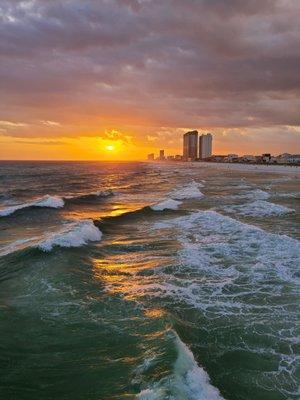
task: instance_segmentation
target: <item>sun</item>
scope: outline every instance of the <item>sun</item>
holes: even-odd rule
[[[115,150],[115,146],[111,145],[109,145],[105,146],[106,150],[109,151],[114,151]]]

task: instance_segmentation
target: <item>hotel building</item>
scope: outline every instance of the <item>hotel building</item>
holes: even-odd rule
[[[195,130],[194,131],[190,131],[184,134],[183,137],[183,160],[186,161],[193,161],[197,159],[198,153],[198,132],[199,131]]]
[[[209,133],[205,135],[203,133],[199,138],[199,159],[203,159],[202,160],[206,158],[211,157],[212,153],[212,135]]]

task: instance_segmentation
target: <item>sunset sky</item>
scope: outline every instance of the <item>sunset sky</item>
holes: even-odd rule
[[[84,159],[115,160],[144,159],[146,154],[164,148],[168,154],[182,153],[182,135],[186,130],[197,129],[201,132],[211,132],[214,136],[214,154],[260,154],[267,151],[276,154],[285,152],[300,153],[300,0],[293,0],[59,0],[0,0],[0,159]]]

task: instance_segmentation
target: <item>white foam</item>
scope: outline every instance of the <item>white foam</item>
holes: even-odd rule
[[[177,352],[177,357],[172,375],[165,378],[148,388],[140,392],[137,397],[140,400],[162,400],[167,398],[177,400],[183,399],[196,400],[222,400],[219,390],[212,385],[208,375],[203,368],[198,365],[191,351],[180,339],[175,332],[175,344]]]
[[[243,191],[241,194],[237,194],[229,196],[230,198],[235,199],[239,199],[258,200],[265,200],[269,198],[270,197],[270,193],[267,192],[260,189],[253,189],[253,190],[246,192]]]
[[[56,208],[60,208],[64,206],[64,200],[57,196],[44,195],[43,197],[30,202],[12,206],[4,208],[0,210],[0,216],[6,216],[10,215],[19,210],[24,209],[31,207],[39,207]]]
[[[280,216],[289,213],[295,212],[295,210],[287,207],[269,202],[262,200],[258,200],[253,202],[240,205],[236,205],[224,207],[226,211],[240,214],[246,216],[260,217],[271,216]]]
[[[177,200],[191,199],[196,198],[201,198],[205,195],[199,190],[199,187],[203,187],[204,185],[203,184],[198,182],[192,181],[192,182],[188,184],[181,187],[178,187],[171,192],[171,197]]]
[[[64,228],[57,232],[50,234],[48,238],[41,241],[38,245],[39,248],[44,251],[51,251],[54,246],[65,247],[78,247],[82,246],[86,244],[90,241],[97,241],[101,240],[102,234],[100,230],[94,225],[92,220],[80,220],[82,221],[68,223]]]
[[[108,190],[98,191],[95,192],[90,194],[97,196],[98,197],[106,197],[114,195],[114,192],[110,189],[106,189]]]
[[[183,202],[171,199],[167,199],[163,201],[154,205],[150,206],[151,209],[155,211],[162,211],[167,209],[170,210],[177,210],[178,208],[182,203]]]
[[[248,195],[249,198],[257,200],[265,200],[269,198],[270,196],[271,195],[267,192],[260,189],[256,189],[254,190],[249,192]]]
[[[64,199],[68,200],[77,199],[83,199],[91,196],[100,197],[107,197],[112,196],[115,194],[112,189],[109,189],[105,190],[101,190],[93,192],[81,193],[81,194],[65,196]]]

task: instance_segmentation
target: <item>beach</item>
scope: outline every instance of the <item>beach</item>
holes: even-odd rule
[[[224,170],[242,172],[263,173],[286,174],[291,174],[296,176],[300,176],[300,166],[278,165],[263,165],[257,164],[253,165],[251,164],[229,163],[205,162],[190,162],[186,163],[179,163],[182,165],[186,165],[186,167],[194,168],[195,167],[204,168],[208,168]],[[175,165],[178,165],[177,161]],[[171,164],[175,163],[168,163]]]

